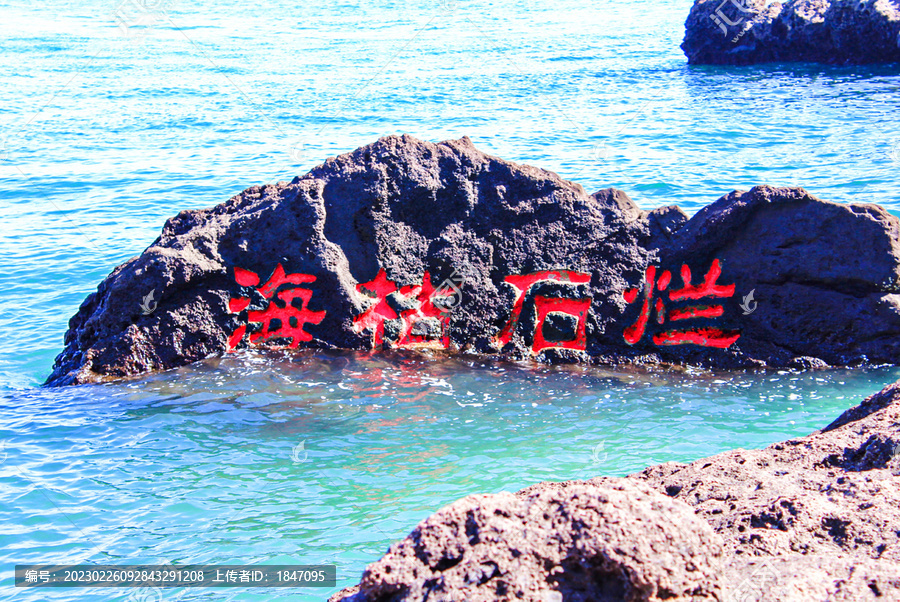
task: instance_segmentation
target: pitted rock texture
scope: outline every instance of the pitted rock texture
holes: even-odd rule
[[[894,384],[864,402],[821,431],[808,436],[775,444],[761,450],[735,450],[688,464],[665,463],[629,477],[649,484],[656,489],[690,505],[724,538],[727,551],[737,556],[781,556],[793,554],[847,555],[892,561],[900,565],[900,394],[900,384]],[[865,410],[879,408],[866,416]]]
[[[421,523],[407,538],[392,547],[383,558],[367,567],[358,588],[345,591],[331,599],[355,602],[431,600],[481,602],[500,600],[546,601],[695,601],[720,599],[717,576],[721,570],[721,541],[703,521],[696,518],[689,508],[641,485],[623,480],[599,485],[573,485],[564,489],[547,489],[527,494],[472,495],[445,507]]]
[[[762,0],[695,0],[685,25],[686,30],[682,48],[691,64],[745,64],[775,62],[812,62],[840,64],[900,63],[900,3],[896,0],[792,0],[772,3]]]
[[[629,476],[689,505],[725,539],[727,580],[739,600],[900,600],[900,383],[895,383],[840,416],[822,431],[757,450],[735,450],[688,464],[666,463]]]
[[[724,574],[723,582],[727,583],[725,600],[739,602],[863,602],[895,602],[900,599],[900,570],[894,560],[876,560],[854,556],[821,554],[808,554],[776,557],[744,557],[732,559]]]
[[[435,513],[364,572],[361,583],[332,596],[332,602],[508,600],[675,600],[691,591],[694,598],[747,602],[900,601],[900,381],[841,415],[822,431],[757,450],[734,450],[688,464],[666,463],[623,478],[600,477],[587,481],[543,482],[516,493],[466,497]],[[673,502],[669,506],[646,494],[648,487]],[[622,588],[609,589],[611,575],[621,575]],[[499,592],[489,590],[501,583],[515,584]],[[701,549],[687,532],[694,532],[702,543]],[[559,563],[560,555],[569,557],[569,563]],[[596,563],[598,556],[613,560]]]
[[[166,222],[161,235],[141,255],[116,268],[84,302],[71,321],[48,384],[59,385],[97,382],[175,367],[245,346],[364,349],[412,346],[544,361],[574,361],[693,364],[726,368],[895,361],[900,333],[900,222],[876,205],[841,205],[819,200],[801,189],[762,186],[724,196],[689,220],[675,205],[644,212],[623,192],[609,188],[592,194],[550,172],[507,162],[478,151],[467,138],[435,144],[404,136],[392,136],[333,159],[288,183],[252,188],[211,209],[182,212]],[[734,292],[706,303],[720,304],[722,313],[663,324],[663,317],[693,301],[681,301],[659,311],[645,284],[649,267],[672,275],[668,292],[684,286],[683,267],[688,266],[697,287],[715,264],[722,270],[716,283]],[[653,338],[678,325],[740,333],[730,348],[661,343]],[[457,282],[459,294],[439,313],[432,297],[448,282]],[[289,306],[305,316],[303,324],[284,314],[265,323],[257,316]],[[645,335],[626,342],[625,333],[647,308]],[[509,280],[539,275],[533,286]],[[280,274],[289,286],[265,286]],[[741,302],[753,293],[752,312]],[[300,336],[280,336],[291,327]]]

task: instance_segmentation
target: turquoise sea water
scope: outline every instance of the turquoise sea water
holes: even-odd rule
[[[677,202],[690,213],[731,190],[759,184],[801,185],[823,198],[841,202],[877,202],[900,215],[900,68],[773,65],[739,68],[688,67],[678,47],[689,3],[664,0],[595,2],[355,0],[326,3],[188,3],[181,0],[28,3],[0,1],[0,250],[3,260],[0,276],[0,475],[0,599],[125,600],[127,590],[12,591],[9,568],[16,562],[337,562],[341,586],[355,582],[362,567],[436,508],[468,493],[515,489],[537,481],[627,473],[667,459],[685,461],[734,447],[757,447],[821,427],[845,408],[900,376],[896,369],[746,375],[614,373],[374,356],[238,356],[130,383],[59,390],[39,389],[61,347],[68,318],[111,268],[142,251],[178,210],[215,205],[250,185],[293,178],[329,157],[397,132],[435,141],[467,135],[486,153],[551,169],[591,190],[622,187],[645,209]],[[321,591],[164,591],[164,599],[322,599]]]
[[[361,570],[436,509],[468,494],[516,490],[534,482],[626,474],[663,461],[688,461],[740,446],[752,448],[810,432],[885,383],[900,378],[900,369],[745,375],[612,372],[574,367],[547,368],[383,355],[309,354],[298,357],[243,355],[204,363],[130,383],[47,391],[25,390],[9,393],[0,412],[5,459],[0,487],[0,593],[12,597],[11,566],[16,563],[208,563],[337,564],[340,586],[356,583]],[[146,600],[323,600],[331,590],[180,589],[146,593]],[[129,590],[18,590],[16,600],[125,600]]]

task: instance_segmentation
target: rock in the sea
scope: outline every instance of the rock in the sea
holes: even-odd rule
[[[725,541],[727,559],[725,574],[737,600],[900,600],[900,383],[894,384],[849,410],[820,432],[779,443],[760,450],[734,450],[685,465],[670,462],[628,477],[653,486],[657,490],[691,506]]]
[[[623,478],[600,477],[587,481],[538,483],[515,494],[469,496],[436,512],[365,571],[360,584],[337,593],[331,600],[343,602],[453,600],[699,600],[707,598],[745,602],[900,601],[900,381],[844,413],[824,430],[757,450],[735,450],[688,464],[666,463]],[[658,496],[633,486],[650,487]]]
[[[781,556],[795,554],[850,555],[861,558],[891,560],[900,567],[900,401],[899,382],[871,397],[820,432],[775,444],[761,450],[735,450],[688,464],[666,463],[630,476],[692,506],[725,540],[727,552],[739,556]]]
[[[547,488],[525,494],[472,495],[443,508],[417,526],[405,540],[393,545],[384,557],[367,567],[359,586],[333,596],[332,601],[354,602],[397,601],[492,602],[496,600],[522,600],[528,602],[698,601],[719,599],[722,546],[720,538],[686,506],[635,482],[621,481],[599,485],[579,484],[560,489]]]
[[[421,348],[555,361],[662,362],[727,367],[840,364],[895,361],[900,336],[900,222],[876,205],[840,205],[819,200],[798,188],[759,187],[726,195],[690,219],[675,206],[642,212],[622,191],[608,189],[592,194],[548,171],[509,163],[478,151],[467,138],[436,144],[394,135],[329,161],[290,183],[251,188],[211,210],[184,211],[167,221],[159,238],[139,256],[116,268],[84,302],[72,320],[48,383],[55,385],[89,383],[179,366],[216,354],[247,347],[340,348],[346,349]]]
[[[900,4],[895,0],[792,0],[782,3],[763,0],[695,0],[685,25],[685,37],[681,46],[691,64],[746,64],[770,62],[812,62],[846,64],[888,63],[900,62]]]
[[[701,210],[657,251],[665,265],[706,265],[717,260],[723,265],[723,282],[734,283],[740,297],[752,294],[753,299],[736,305],[740,338],[732,348],[745,356],[776,365],[818,367],[824,364],[849,364],[863,358],[875,362],[894,363],[900,355],[900,229],[900,221],[876,205],[843,205],[822,202],[800,189],[757,187],[746,193],[733,192]],[[683,357],[691,356],[699,363],[703,349],[696,346],[685,349]]]

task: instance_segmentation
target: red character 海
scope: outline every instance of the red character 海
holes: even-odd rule
[[[315,282],[316,276],[298,273],[286,274],[280,262],[266,283],[256,289],[259,294],[270,302],[265,310],[249,310],[247,322],[261,324],[261,328],[251,333],[249,337],[250,344],[257,344],[271,338],[291,339],[290,348],[297,348],[301,342],[312,341],[312,335],[305,331],[305,324],[319,324],[325,317],[327,311],[312,311],[307,307],[313,294],[312,290],[298,286]],[[256,273],[236,266],[234,272],[235,281],[241,286],[254,287],[259,286],[260,278]],[[247,297],[237,297],[229,300],[229,312],[239,313],[250,306],[251,299]],[[228,339],[228,349],[233,350],[245,336],[247,324],[238,327]],[[296,286],[278,291],[284,285]]]

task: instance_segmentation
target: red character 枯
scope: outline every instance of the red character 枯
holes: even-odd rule
[[[422,284],[398,287],[396,283],[388,279],[383,267],[372,281],[358,284],[356,289],[375,301],[361,314],[354,318],[354,328],[357,332],[372,331],[372,349],[378,348],[384,345],[385,320],[401,319],[399,338],[391,342],[399,347],[428,347],[447,348],[449,344],[449,335],[448,330],[449,314],[434,303],[437,297],[428,272],[424,272]],[[436,320],[440,330],[440,335],[435,337],[433,332],[417,331],[417,324],[426,322],[430,319]],[[398,311],[388,302],[388,295],[399,294],[403,305],[409,308]]]

